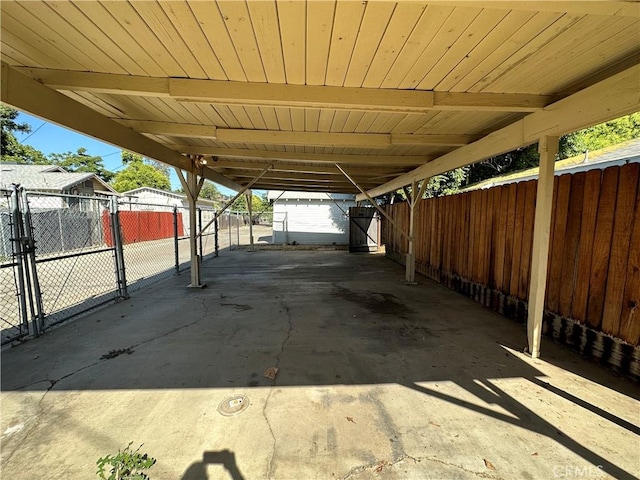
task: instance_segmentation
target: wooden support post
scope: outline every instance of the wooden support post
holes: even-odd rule
[[[249,218],[249,230],[250,244],[250,248],[253,249],[254,247],[253,227],[252,208],[252,194],[251,192],[247,194],[246,195],[247,203]]]
[[[415,285],[415,266],[414,243],[414,231],[415,213],[416,199],[418,195],[417,186],[417,182],[413,180],[410,195],[407,189],[405,187],[405,195],[407,195],[407,200],[410,208],[409,225],[408,248],[405,261],[405,284],[410,285]]]
[[[204,182],[204,176],[198,177],[198,170],[194,168],[194,171],[186,171],[186,180],[181,171],[176,168],[177,175],[183,187],[189,203],[189,237],[191,261],[190,271],[191,273],[191,282],[188,288],[203,288],[207,285],[201,283],[200,268],[201,257],[198,254],[198,246],[197,242],[198,236],[197,231],[197,198]]]
[[[539,358],[542,330],[548,261],[553,195],[555,159],[558,149],[558,137],[547,136],[540,138],[538,148],[540,156],[539,176],[538,180],[533,238],[531,272],[529,294],[527,327],[529,352],[533,358]]]

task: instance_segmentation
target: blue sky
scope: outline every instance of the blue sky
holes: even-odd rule
[[[16,136],[19,141],[32,146],[47,155],[53,153],[75,152],[79,148],[83,147],[87,149],[87,154],[101,156],[107,169],[118,173],[124,166],[121,161],[121,149],[73,131],[24,113],[20,113],[17,122],[27,122],[31,127],[31,133],[25,134],[17,132]],[[171,185],[174,190],[180,187],[180,183],[175,172],[171,167],[170,172]],[[222,194],[228,195],[236,193],[222,186],[217,185]]]

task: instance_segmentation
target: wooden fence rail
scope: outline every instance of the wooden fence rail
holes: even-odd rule
[[[548,275],[545,304],[547,313],[620,339],[632,346],[638,346],[640,339],[640,194],[639,183],[640,163],[631,163],[623,166],[559,176],[555,178]],[[416,271],[457,290],[466,289],[470,295],[499,311],[507,308],[497,300],[507,298],[509,305],[518,310],[517,317],[524,321],[529,284],[537,181],[533,180],[421,201],[416,208]],[[407,240],[383,221],[382,238],[388,254],[400,259],[407,249]],[[409,207],[405,202],[388,206],[387,211],[401,228],[408,228]]]

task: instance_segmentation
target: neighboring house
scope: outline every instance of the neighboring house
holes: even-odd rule
[[[314,192],[294,192],[268,191],[267,199],[274,201],[273,208],[273,244],[279,244],[288,243],[325,245],[349,243],[349,220],[348,215],[349,207],[356,206],[355,195],[347,194],[333,194]]]
[[[61,167],[54,165],[32,165],[0,163],[0,187],[7,190],[13,184],[18,184],[30,192],[90,196],[108,196],[117,195],[116,191],[93,173],[81,172],[68,172]],[[45,208],[62,208],[80,206],[79,198],[71,198],[42,196],[32,195],[29,202],[32,209]]]
[[[555,175],[572,174],[593,169],[604,169],[613,166],[619,166],[633,162],[640,162],[640,138],[623,142],[619,144],[595,151],[590,152],[586,152],[582,155],[576,156],[555,162]],[[467,191],[479,189],[485,189],[506,184],[537,179],[539,168],[535,167],[529,169],[499,176],[479,182],[464,188],[460,191]]]
[[[121,210],[160,210],[173,211],[173,207],[188,208],[188,201],[185,195],[153,188],[149,187],[141,187],[121,193],[120,205]],[[205,209],[216,209],[216,203],[210,200],[203,199],[198,199],[197,205]],[[167,207],[162,209],[157,208],[159,205]]]

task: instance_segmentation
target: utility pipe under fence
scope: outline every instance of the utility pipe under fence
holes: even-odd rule
[[[640,212],[640,163],[630,163],[624,166],[556,176],[555,182],[545,307],[545,334],[620,371],[640,378]],[[415,229],[416,271],[466,295],[494,310],[520,322],[526,322],[537,181],[533,180],[420,201],[417,206]],[[382,238],[388,256],[402,262],[407,251],[407,241],[383,219]],[[387,212],[400,228],[408,228],[409,206],[404,202],[387,206]]]

